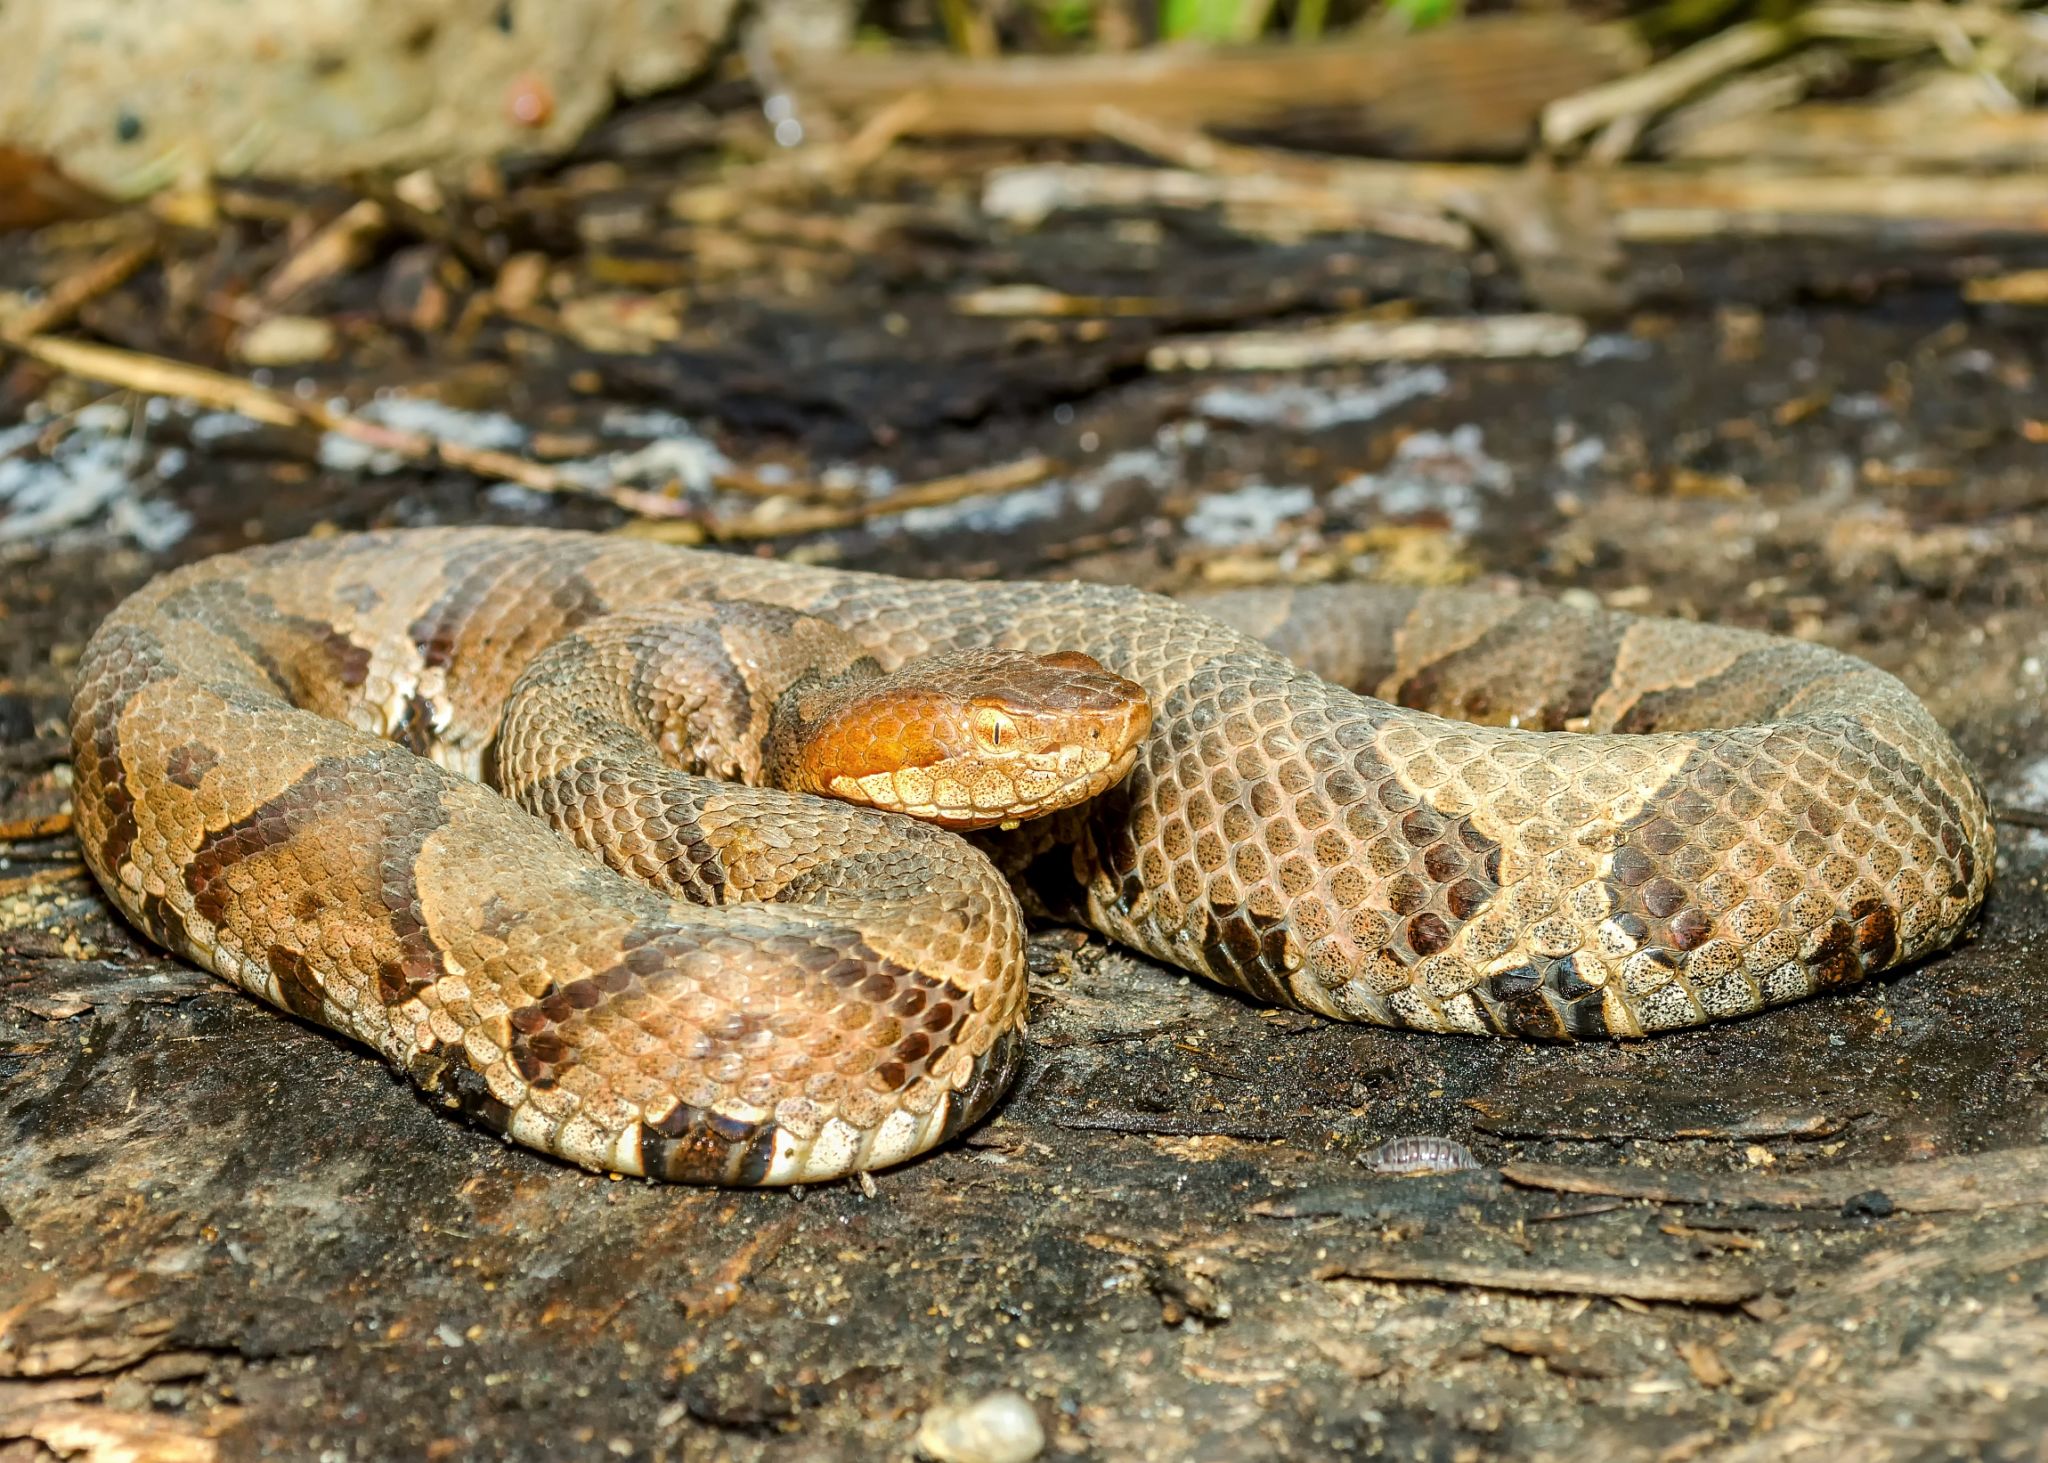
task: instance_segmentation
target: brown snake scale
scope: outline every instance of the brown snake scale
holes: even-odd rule
[[[1435,1030],[1566,1038],[1640,1035],[1753,1012],[1925,955],[1955,940],[1981,902],[1994,869],[1990,814],[1970,770],[1926,710],[1893,678],[1838,652],[1742,632],[1475,595],[1346,587],[1229,595],[1188,607],[1130,590],[1079,584],[912,582],[569,533],[471,528],[303,540],[210,560],[159,578],[117,609],[86,649],[73,709],[77,822],[87,861],[117,906],[150,937],[275,1004],[369,1044],[423,1087],[521,1142],[593,1168],[731,1185],[818,1180],[903,1160],[976,1120],[1016,1067],[1026,994],[1018,887],[1029,905],[1254,996],[1339,1018]],[[976,843],[896,815],[672,773],[603,686],[639,673],[591,651],[551,690],[543,652],[598,617],[709,597],[783,606],[837,626],[885,671],[931,651],[980,647],[1084,653],[1148,691],[1154,720],[1127,778],[1090,802]],[[495,746],[512,688],[528,673],[535,725]],[[476,779],[485,777],[556,822],[567,839]]]

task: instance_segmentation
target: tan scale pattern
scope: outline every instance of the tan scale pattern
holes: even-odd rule
[[[116,613],[87,650],[74,711],[80,829],[89,862],[118,904],[149,934],[262,995],[368,1042],[420,1081],[528,1143],[590,1165],[720,1182],[770,1182],[878,1165],[927,1146],[993,1102],[1014,1061],[1023,992],[1015,906],[964,844],[928,830],[906,835],[905,855],[973,892],[922,900],[906,875],[803,880],[865,836],[730,788],[669,802],[641,770],[591,767],[550,783],[564,826],[609,822],[633,873],[751,888],[748,858],[791,858],[793,902],[692,905],[606,870],[504,800],[374,737],[390,737],[471,778],[484,770],[511,687],[549,645],[598,616],[708,594],[779,604],[837,625],[883,668],[960,646],[1084,652],[1149,692],[1155,718],[1130,777],[1082,809],[983,844],[1040,902],[1152,955],[1271,1000],[1346,1018],[1443,1030],[1573,1037],[1642,1034],[1742,1014],[1929,954],[1956,938],[1982,901],[1994,864],[1989,815],[1973,776],[1942,731],[1900,683],[1849,657],[1756,635],[1475,596],[1337,589],[1244,595],[1187,608],[1127,590],[1087,585],[914,583],[576,535],[504,530],[437,530],[288,544],[199,565],[151,585]],[[900,1044],[942,1005],[941,1040],[911,1061]],[[537,786],[583,756],[561,748],[517,774]]]

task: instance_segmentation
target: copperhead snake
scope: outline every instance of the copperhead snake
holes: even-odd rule
[[[1343,1019],[1441,1031],[1561,1038],[1632,1037],[1739,1016],[1927,955],[1960,936],[1993,876],[1992,820],[1971,769],[1923,706],[1895,678],[1833,650],[1740,631],[1467,593],[1346,587],[1237,593],[1182,604],[1124,588],[1074,583],[910,581],[565,532],[474,528],[299,540],[204,561],[156,579],[115,610],[84,652],[73,709],[76,822],[87,862],[117,907],[150,938],[272,1003],[369,1045],[423,1089],[516,1141],[594,1169],[735,1186],[820,1180],[895,1163],[943,1141],[991,1107],[1018,1066],[1025,1002],[1024,905],[1265,1001]],[[760,774],[766,713],[746,689],[784,640],[822,622],[883,674],[933,652],[1029,651],[1087,685],[1052,698],[1105,706],[1130,774],[1084,803],[973,841],[894,814],[698,778],[660,763],[683,755],[719,778]],[[675,721],[719,719],[666,677],[658,647],[693,634],[740,684],[701,755],[666,745]],[[755,641],[689,619],[705,599],[756,606]],[[1143,690],[1151,717],[1113,709],[1124,677]],[[557,821],[559,834],[480,778]],[[520,731],[507,700],[539,708]],[[1121,773],[1101,758],[1081,783]]]

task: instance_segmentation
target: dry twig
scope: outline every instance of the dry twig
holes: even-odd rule
[[[1900,166],[1957,168],[1980,174],[1997,170],[2048,170],[2048,113],[2033,111],[2011,114],[1934,110],[1917,98],[1874,105],[1807,104],[1786,112],[1751,112],[1745,115],[1670,119],[1658,133],[1664,155],[1694,162],[1766,162],[1845,171],[1895,172]]]
[[[1635,74],[1551,103],[1544,111],[1541,126],[1542,141],[1553,151],[1562,149],[1591,132],[1627,117],[1653,114],[1689,96],[1716,79],[1771,58],[1792,42],[1784,27],[1762,20],[1737,25]]]
[[[39,302],[24,309],[7,321],[7,337],[33,336],[68,325],[86,303],[119,287],[140,270],[157,252],[157,240],[153,235],[118,245],[57,281]]]
[[[1727,78],[1804,43],[1819,40],[1938,51],[1949,64],[1982,80],[2008,113],[2020,110],[2010,90],[1984,58],[1996,50],[2010,70],[2024,73],[2048,57],[2048,43],[2027,18],[1999,5],[1932,5],[1883,3],[1879,0],[1833,0],[1807,7],[1785,21],[1753,20],[1727,29],[1636,73],[1554,101],[1544,109],[1540,132],[1546,148],[1559,152],[1591,133],[1602,132],[1592,154],[1605,162],[1619,161],[1655,115]]]
[[[596,488],[573,476],[508,452],[471,447],[422,432],[399,430],[333,409],[321,402],[287,395],[226,374],[159,357],[51,336],[10,339],[7,345],[68,374],[153,395],[187,399],[220,410],[233,411],[264,424],[286,428],[309,427],[331,432],[418,464],[446,466],[549,493],[601,498],[634,513],[656,517],[678,517],[690,511],[683,504],[662,495],[614,486]]]
[[[1588,1168],[1528,1162],[1503,1164],[1502,1175],[1522,1187],[1688,1204],[1714,1204],[1796,1208],[1834,1208],[1862,1195],[1879,1192],[1896,1208],[1910,1212],[1971,1212],[1993,1208],[2048,1205],[2048,1147],[2026,1147],[1922,1162],[1795,1173],[1694,1173]]]
[[[1712,1273],[1697,1265],[1673,1270],[1626,1266],[1599,1268],[1510,1263],[1380,1253],[1326,1265],[1314,1272],[1318,1280],[1346,1279],[1415,1282],[1526,1293],[1588,1295],[1644,1301],[1730,1306],[1761,1294],[1765,1286],[1757,1279],[1738,1273]]]
[[[980,495],[1006,492],[1037,484],[1057,470],[1058,463],[1041,455],[913,484],[880,497],[851,503],[805,505],[782,498],[740,517],[720,520],[700,520],[698,524],[710,538],[722,541],[744,541],[827,532],[853,527],[872,519],[919,508],[942,506]],[[658,527],[657,536],[668,537]]]
[[[1148,352],[1147,363],[1154,370],[1295,370],[1317,366],[1451,358],[1503,358],[1565,355],[1584,345],[1588,331],[1583,321],[1564,315],[1529,314],[1392,321],[1359,321],[1289,330],[1266,330],[1183,338],[1161,343]]]
[[[1449,213],[1443,203],[1415,199],[1396,201],[1372,198],[1370,188],[1353,193],[1347,183],[1370,176],[1325,172],[1317,159],[1303,158],[1300,170],[1287,168],[1288,153],[1224,143],[1199,133],[1135,115],[1117,106],[1098,108],[1094,124],[1102,134],[1146,154],[1197,172],[1246,180],[1248,186],[1271,189],[1270,202],[1291,203],[1303,213],[1328,215],[1334,203],[1348,228],[1468,252],[1475,243],[1471,227]]]
[[[359,266],[390,224],[384,207],[368,199],[357,202],[318,230],[266,277],[256,291],[257,300],[270,309],[282,308],[316,284]]]
[[[746,1279],[770,1266],[795,1232],[801,1214],[793,1212],[763,1225],[720,1263],[715,1271],[702,1285],[676,1297],[676,1301],[693,1320],[716,1317],[728,1311],[739,1301]]]
[[[1849,172],[1795,174],[1740,167],[1680,171],[1653,167],[1621,167],[1584,175],[1611,218],[1616,237],[1625,242],[1665,242],[1722,237],[1833,237],[1850,234],[1943,239],[1970,233],[2037,233],[2048,231],[2048,194],[2037,177],[1936,174],[1875,177]],[[1217,207],[1236,218],[1292,209],[1297,220],[1332,232],[1355,226],[1363,208],[1433,206],[1465,216],[1486,217],[1490,200],[1525,183],[1526,169],[1474,164],[1447,165],[1294,160],[1293,175],[1285,178],[1097,165],[1036,165],[997,170],[985,182],[982,206],[991,215],[1027,228],[1062,210],[1095,207]]]

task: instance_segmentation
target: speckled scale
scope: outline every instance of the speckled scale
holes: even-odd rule
[[[813,1178],[891,1163],[938,1141],[989,1107],[1016,1067],[1023,999],[1020,912],[995,867],[1028,879],[1035,900],[1161,959],[1275,1001],[1338,1017],[1434,1029],[1568,1038],[1641,1034],[1733,1016],[1858,979],[1956,939],[1992,876],[1991,822],[1978,785],[1944,733],[1899,682],[1849,657],[1760,636],[1483,596],[1342,588],[1238,595],[1187,607],[1109,586],[899,581],[586,535],[478,528],[303,541],[210,561],[154,582],[117,611],[87,648],[74,707],[78,826],[88,861],[117,904],[148,934],[271,1001],[367,1042],[427,1089],[523,1142],[593,1167],[736,1185]],[[610,749],[559,739],[491,767],[507,693],[542,650],[597,616],[709,594],[778,604],[839,626],[886,669],[927,651],[977,645],[1085,652],[1147,688],[1156,720],[1132,776],[1087,808],[972,847],[905,821],[709,783],[675,784]],[[568,840],[473,780],[489,770],[560,824]]]

